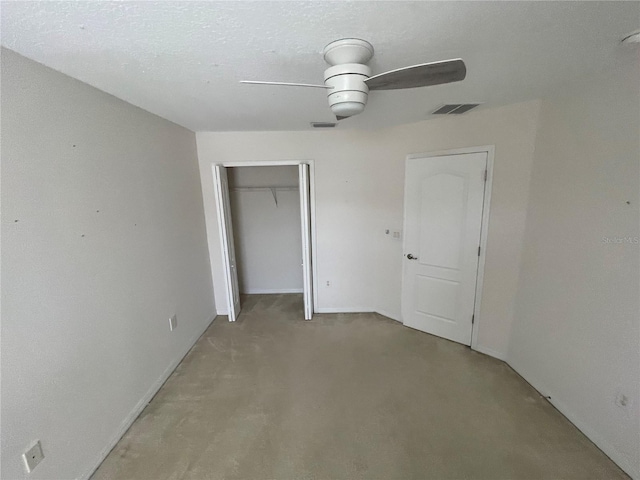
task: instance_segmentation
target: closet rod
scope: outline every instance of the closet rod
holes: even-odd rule
[[[231,191],[240,191],[238,192],[246,191],[244,192],[253,191],[270,191],[273,197],[276,207],[278,206],[277,191],[299,191],[298,187],[236,187],[231,189]]]
[[[271,191],[275,190],[280,191],[298,191],[297,185],[292,187],[234,187],[229,190],[234,191]]]

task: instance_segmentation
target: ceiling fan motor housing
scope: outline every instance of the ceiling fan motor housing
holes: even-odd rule
[[[328,90],[328,99],[332,112],[338,117],[349,117],[363,112],[367,102],[369,87],[363,82],[372,75],[371,68],[365,64],[372,58],[374,51],[373,46],[365,40],[351,38],[347,38],[332,42],[326,46],[323,52],[324,59],[330,66],[324,73],[324,85],[334,88]]]
[[[328,99],[331,110],[337,117],[349,117],[363,112],[367,102],[369,89],[364,81],[371,76],[371,68],[363,64],[351,63],[329,67],[324,73],[325,85],[332,87],[328,92]]]

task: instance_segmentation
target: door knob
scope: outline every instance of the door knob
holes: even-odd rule
[[[412,260],[416,260],[419,258],[414,256],[410,253],[408,254],[407,255],[407,259]]]

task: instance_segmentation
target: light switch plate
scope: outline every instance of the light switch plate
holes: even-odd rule
[[[169,320],[169,324],[171,332],[177,328],[177,315],[173,315]]]
[[[44,455],[39,441],[38,441],[22,455],[27,473],[31,473],[42,460],[44,459]]]

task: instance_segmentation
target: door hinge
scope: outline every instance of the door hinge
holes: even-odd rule
[[[473,314],[472,317],[472,326],[474,324],[475,314]]]
[[[484,180],[486,183],[488,176],[488,170],[485,170],[484,173]]]
[[[481,252],[481,246],[479,246],[478,249],[478,256],[480,256]]]

